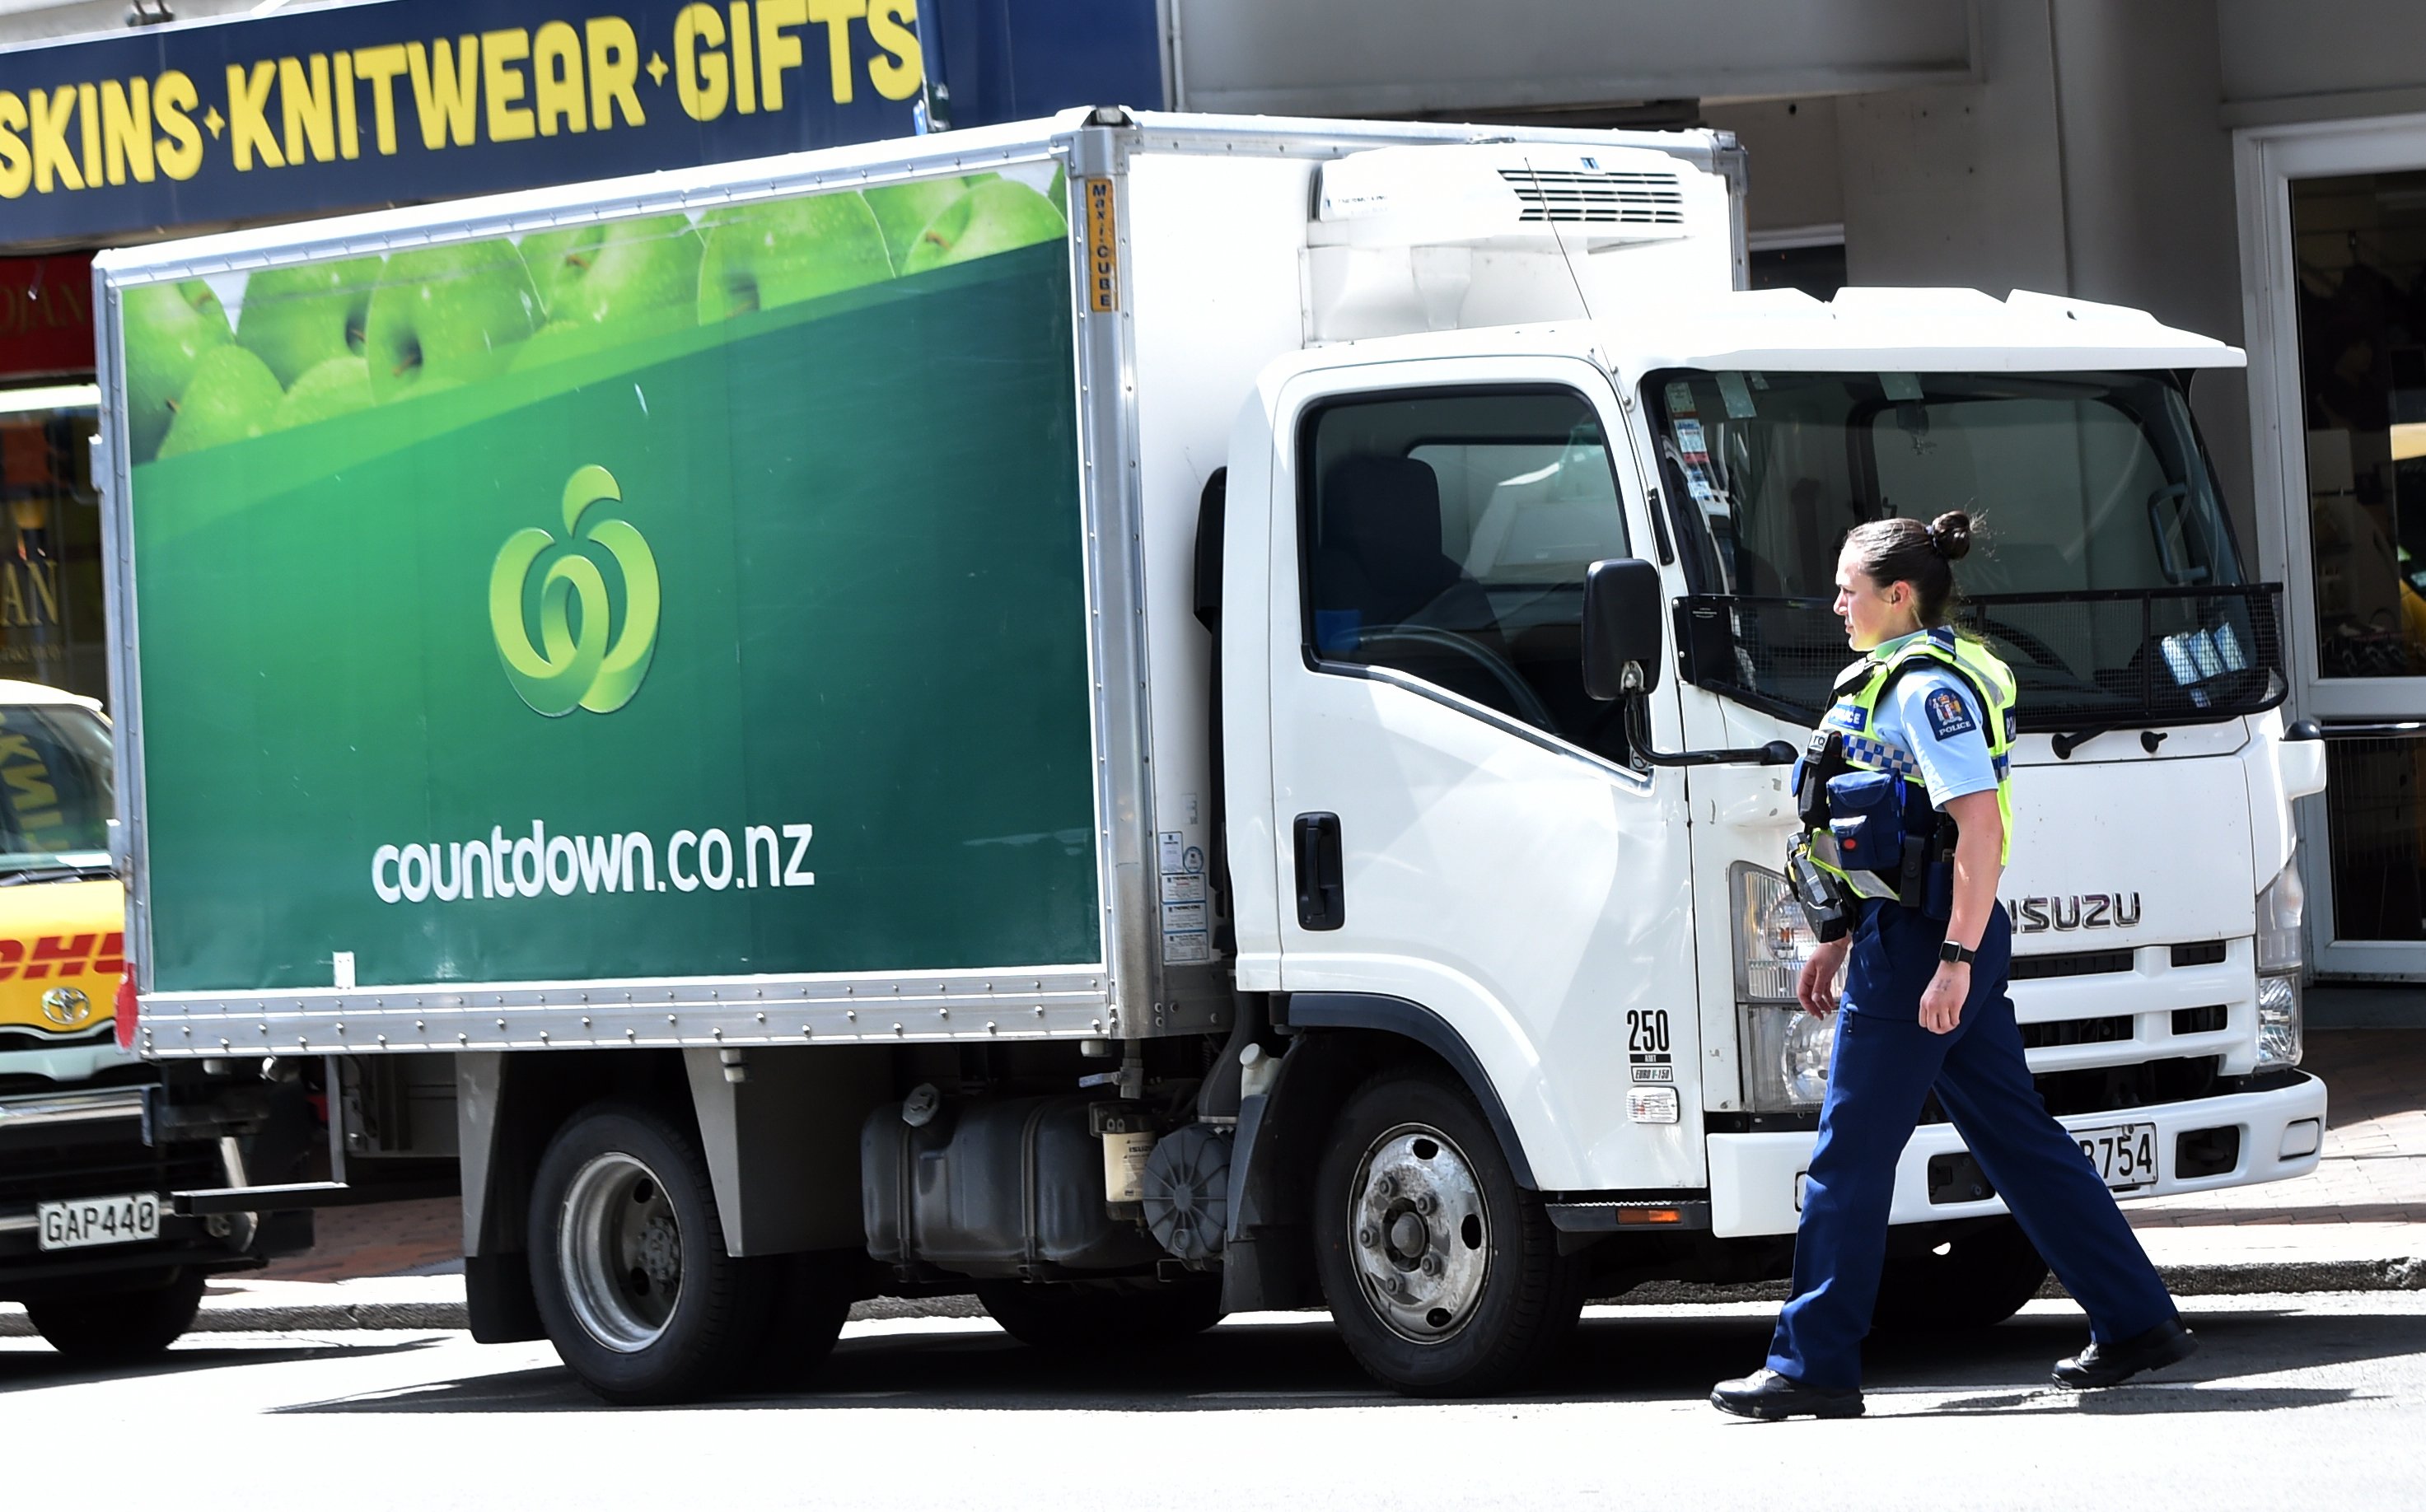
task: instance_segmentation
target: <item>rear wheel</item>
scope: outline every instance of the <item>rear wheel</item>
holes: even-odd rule
[[[657,1404],[693,1399],[739,1384],[759,1356],[772,1278],[765,1265],[727,1254],[704,1158],[690,1130],[651,1108],[629,1102],[601,1102],[577,1113],[554,1137],[536,1172],[529,1219],[531,1277],[539,1311],[561,1359],[592,1391],[614,1404]]]
[[[1221,1285],[1218,1277],[1191,1276],[1178,1281],[1120,1280],[1043,1284],[1015,1281],[979,1281],[975,1288],[978,1300],[1003,1330],[1028,1346],[1066,1353],[1093,1353],[1172,1343],[1205,1331],[1221,1319]]]
[[[135,1289],[57,1297],[25,1303],[27,1314],[37,1330],[58,1353],[81,1363],[106,1365],[135,1362],[161,1354],[189,1328],[198,1311],[206,1279],[201,1269],[186,1267],[172,1271],[154,1284]]]
[[[1539,1196],[1519,1186],[1496,1136],[1466,1090],[1440,1070],[1412,1069],[1382,1071],[1356,1090],[1339,1115],[1315,1181],[1316,1263],[1332,1313],[1353,1356],[1375,1379],[1405,1392],[1434,1395],[1483,1394],[1526,1389],[1570,1336],[1581,1305],[1586,1271],[1558,1252],[1557,1235]]]
[[[1894,1336],[1984,1328],[2009,1318],[2038,1292],[2049,1269],[2017,1222],[2008,1217],[1959,1235],[1922,1254],[1888,1259],[1884,1265],[1872,1326],[1873,1333]]]

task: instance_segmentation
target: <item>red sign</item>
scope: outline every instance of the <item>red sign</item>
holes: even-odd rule
[[[95,340],[91,308],[91,258],[84,253],[0,259],[0,380],[20,378],[89,375],[95,367]]]

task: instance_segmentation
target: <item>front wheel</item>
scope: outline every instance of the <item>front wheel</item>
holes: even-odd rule
[[[536,1300],[549,1337],[567,1367],[599,1396],[616,1404],[643,1405],[688,1401],[742,1383],[764,1346],[757,1328],[768,1308],[767,1270],[727,1253],[704,1157],[691,1131],[648,1106],[608,1101],[576,1113],[553,1138],[535,1175],[529,1217],[529,1262]]]
[[[1377,1381],[1415,1395],[1471,1395],[1524,1390],[1553,1359],[1571,1332],[1580,1309],[1586,1272],[1558,1251],[1556,1231],[1538,1195],[1520,1187],[1495,1134],[1465,1089],[1441,1071],[1409,1068],[1379,1072],[1353,1094],[1338,1117],[1315,1180],[1316,1264],[1334,1318],[1353,1356]]]
[[[2017,1222],[2008,1216],[1958,1235],[1921,1254],[1887,1259],[1883,1268],[1872,1325],[1875,1334],[1897,1336],[1985,1328],[2008,1319],[2036,1295],[2049,1269]]]
[[[134,1289],[56,1297],[25,1303],[27,1314],[38,1332],[60,1354],[82,1364],[115,1365],[137,1362],[164,1352],[193,1325],[206,1280],[200,1268],[185,1267],[171,1272],[156,1284]]]

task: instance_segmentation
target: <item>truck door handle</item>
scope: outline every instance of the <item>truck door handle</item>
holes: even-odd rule
[[[1294,821],[1299,920],[1302,928],[1311,931],[1338,930],[1345,923],[1343,862],[1340,820],[1332,812],[1310,812],[1298,815]]]

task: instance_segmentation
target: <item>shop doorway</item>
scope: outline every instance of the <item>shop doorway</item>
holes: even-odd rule
[[[2426,979],[2426,118],[2243,133],[2240,167],[2262,552],[2268,575],[2285,580],[2296,713],[2319,720],[2327,733],[2328,791],[2302,803],[2303,856],[2318,969],[2325,976]]]

